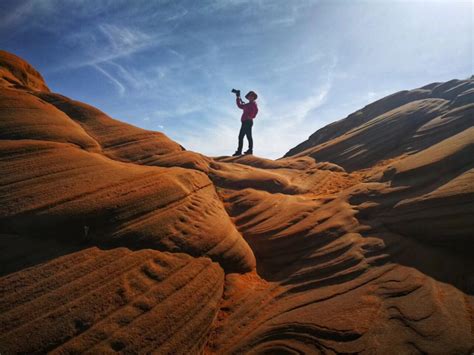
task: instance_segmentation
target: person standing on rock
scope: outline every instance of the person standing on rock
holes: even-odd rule
[[[243,154],[253,154],[253,144],[252,131],[253,121],[256,116],[258,112],[257,102],[256,104],[257,95],[254,91],[250,91],[246,94],[245,98],[250,101],[248,103],[244,103],[240,97],[240,90],[233,89],[232,92],[236,94],[236,103],[239,108],[243,110],[241,118],[241,127],[238,138],[238,147],[237,151],[232,156],[238,156],[242,155],[243,142],[244,136],[247,136],[249,147],[247,151]]]

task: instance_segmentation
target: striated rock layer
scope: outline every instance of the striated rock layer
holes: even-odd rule
[[[88,249],[58,258],[45,264],[9,275],[2,279],[2,290],[0,324],[2,331],[0,343],[6,351],[15,353],[48,352],[54,353],[89,352],[100,353],[113,351],[142,352],[158,349],[169,351],[179,348],[182,353],[197,352],[204,347],[209,329],[217,312],[224,281],[222,268],[206,258],[195,258],[182,254],[172,254],[146,249],[133,252],[126,248],[116,248],[107,252],[95,248]]]
[[[37,71],[20,58],[0,50],[0,249],[0,353],[103,353],[108,352],[205,354],[252,353],[349,353],[386,354],[419,353],[468,354],[474,350],[474,183],[473,80],[454,80],[388,96],[320,130],[276,162],[252,156],[211,158],[186,150],[162,133],[140,129],[113,119],[93,107],[51,92]]]

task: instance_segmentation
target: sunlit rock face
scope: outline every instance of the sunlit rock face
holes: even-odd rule
[[[0,266],[0,353],[53,352],[202,353],[376,353],[381,354],[426,353],[461,354],[473,351],[474,267],[474,159],[474,80],[452,80],[390,95],[318,131],[277,161],[252,156],[212,158],[188,151],[162,133],[144,130],[115,120],[95,108],[50,91],[39,73],[26,62],[8,52],[0,52]]]
[[[230,271],[251,271],[255,265],[253,253],[228,216],[211,180],[200,170],[177,167],[181,165],[199,167],[210,159],[188,152],[161,133],[145,131],[112,119],[96,109],[49,92],[36,90],[47,87],[38,82],[42,78],[31,68],[35,79],[25,79],[22,86],[5,81],[0,93],[1,137],[1,169],[5,172],[0,178],[2,188],[0,214],[3,232],[35,238],[54,238],[62,242],[76,242],[81,238],[104,247],[152,248],[163,251],[182,252],[195,256],[208,256]],[[31,67],[18,58],[13,62],[11,55],[5,53],[0,56],[0,64],[7,79],[9,71],[17,76],[21,69]],[[176,157],[176,167],[159,167],[159,156]]]

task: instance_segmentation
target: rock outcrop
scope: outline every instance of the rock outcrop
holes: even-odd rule
[[[162,133],[143,130],[111,118],[95,108],[49,91],[40,74],[22,59],[0,51],[0,263],[0,353],[65,353],[94,352],[209,354],[246,353],[371,353],[386,354],[419,353],[467,354],[474,350],[474,223],[474,175],[473,80],[455,80],[394,94],[322,129],[277,161],[250,156],[211,158],[185,149]]]
[[[338,164],[349,171],[364,169],[404,155],[410,155],[425,149],[457,134],[473,126],[474,106],[474,80],[454,80],[444,83],[434,83],[421,88],[410,91],[403,91],[381,99],[371,104],[341,120],[333,123],[315,132],[304,142],[289,151],[285,156],[310,156],[319,161],[327,161]]]

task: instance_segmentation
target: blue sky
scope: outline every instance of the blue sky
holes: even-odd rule
[[[473,6],[471,1],[447,1],[239,0],[154,1],[150,0],[36,0],[32,1],[2,0],[0,4],[0,47],[24,58],[39,70],[52,90],[95,106],[113,117],[147,129],[162,131],[187,148],[212,156],[232,154],[236,149],[240,114],[230,90],[234,87],[243,91],[254,90],[259,94],[259,112],[254,127],[255,155],[277,158],[321,127],[341,118],[375,100],[399,90],[415,88],[432,82],[466,78],[473,74]]]

